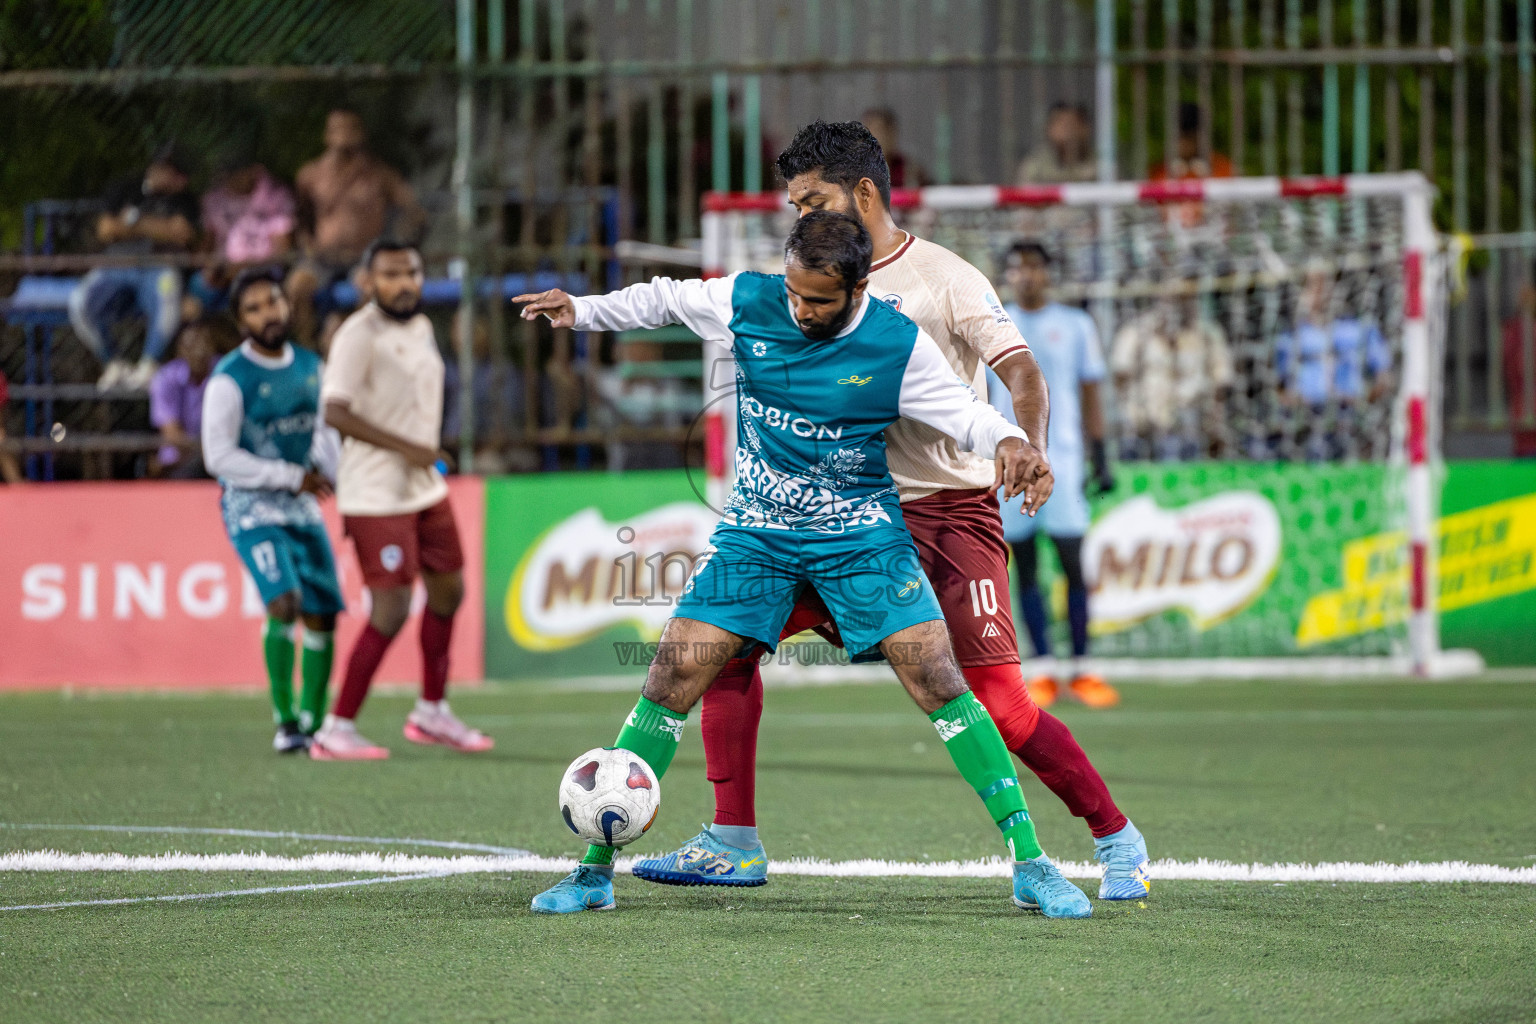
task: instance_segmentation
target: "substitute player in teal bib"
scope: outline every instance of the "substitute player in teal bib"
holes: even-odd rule
[[[861,223],[842,214],[816,213],[799,219],[786,244],[786,275],[741,274],[709,281],[656,280],[604,296],[574,299],[558,291],[519,297],[525,319],[546,313],[557,326],[614,331],[682,322],[707,339],[730,343],[736,360],[739,429],[735,485],[719,524],[667,624],[640,699],[614,744],[642,756],[660,777],[672,760],[689,712],[730,657],[751,644],[773,648],[802,588],[814,585],[837,621],[850,655],[882,652],[913,699],[928,714],[960,772],[985,804],[1015,860],[1014,902],[1056,917],[1087,917],[1092,912],[1085,896],[1058,872],[1040,848],[1007,750],[991,717],[971,693],[954,658],[944,621],[906,529],[886,461],[882,431],[901,416],[924,422],[997,463],[996,479],[1010,496],[1024,489],[1023,431],[1007,423],[956,376],[932,339],[896,310],[865,295],[873,243]],[[564,913],[612,907],[612,848],[593,846],[573,875],[533,900],[535,912]]]
[[[319,404],[321,359],[289,342],[290,312],[277,271],[257,270],[242,273],[232,288],[232,303],[245,341],[217,364],[205,391],[202,437],[205,464],[223,486],[221,506],[226,530],[268,608],[263,643],[277,733],[273,745],[281,754],[303,751],[323,716],[333,656],[335,617],[345,607],[317,498],[331,495],[340,441],[322,422]],[[293,680],[297,620],[304,619],[303,683],[297,710],[294,705]]]

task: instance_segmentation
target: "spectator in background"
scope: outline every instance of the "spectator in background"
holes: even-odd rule
[[[1197,103],[1181,103],[1178,112],[1178,133],[1174,158],[1154,165],[1149,175],[1152,181],[1233,177],[1234,169],[1229,157],[1213,149],[1208,157],[1201,155],[1201,138],[1204,114]]]
[[[190,254],[197,247],[199,211],[196,198],[188,191],[188,164],[173,143],[156,151],[142,179],[117,185],[104,196],[105,211],[97,218],[96,235],[108,254],[146,256],[141,265],[97,268],[87,274],[70,298],[69,315],[76,334],[105,366],[97,387],[104,389],[122,386],[138,389],[147,387],[173,337],[180,319],[182,272],[176,265],[154,265],[153,254]],[[118,322],[131,311],[141,314],[148,320],[141,360],[135,365],[117,355],[113,331]]]
[[[182,326],[177,335],[175,358],[160,368],[150,384],[150,419],[165,443],[159,450],[151,466],[150,475],[175,479],[199,479],[207,477],[200,446],[203,400],[206,383],[219,356],[211,324],[204,321],[192,321]]]
[[[1276,339],[1276,368],[1280,381],[1280,395],[1294,424],[1288,434],[1300,443],[1304,457],[1319,461],[1354,455],[1363,408],[1373,405],[1386,391],[1392,360],[1391,350],[1379,329],[1350,314],[1338,315],[1334,272],[1315,268],[1307,273],[1302,289],[1294,328],[1281,333]]]
[[[1097,159],[1094,152],[1091,119],[1084,105],[1058,101],[1050,107],[1046,124],[1045,144],[1035,149],[1019,164],[1016,174],[1016,184],[1023,185],[1095,181],[1098,175]]]
[[[1526,282],[1521,289],[1518,313],[1505,321],[1503,329],[1503,357],[1506,405],[1512,430],[1513,454],[1517,457],[1536,457],[1536,405],[1530,399],[1530,383],[1536,375],[1536,286]]]
[[[1225,405],[1234,377],[1233,359],[1225,330],[1202,312],[1199,294],[1191,292],[1187,297],[1161,297],[1155,307],[1125,323],[1114,336],[1109,363],[1114,377],[1121,415],[1121,457],[1169,461],[1204,458],[1220,446],[1225,434]]]
[[[899,147],[899,124],[896,114],[890,108],[871,108],[864,111],[859,120],[877,139],[885,156],[890,173],[890,183],[893,188],[919,188],[931,183],[927,173],[915,160],[911,160]]]
[[[404,178],[368,151],[363,121],[357,112],[340,108],[329,111],[324,132],[325,152],[299,169],[296,179],[299,242],[303,257],[287,277],[286,287],[292,305],[294,333],[303,344],[314,347],[317,341],[317,295],[351,273],[367,246],[377,238],[386,236],[414,241],[420,234],[426,218]]]
[[[23,476],[19,462],[14,454],[0,447],[0,477],[5,483],[14,484],[23,482]],[[0,446],[6,441],[6,433],[4,423],[4,410],[8,400],[8,382],[3,372],[0,372]]]
[[[505,449],[511,437],[523,424],[525,404],[523,374],[520,368],[504,361],[499,364],[491,359],[490,329],[486,321],[478,318],[475,323],[473,354],[473,380],[475,471],[484,474],[505,473],[509,467]],[[443,446],[451,452],[458,452],[461,437],[460,372],[457,356],[461,331],[459,318],[453,320],[453,348],[445,358]]]
[[[244,266],[271,262],[290,252],[297,221],[294,195],[248,152],[236,152],[222,160],[217,185],[202,198],[202,223],[214,262],[193,278],[190,288],[200,304],[200,311],[221,311],[227,302],[226,291],[235,273]]]

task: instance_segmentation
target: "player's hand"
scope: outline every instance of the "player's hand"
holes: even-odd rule
[[[322,499],[331,497],[334,493],[334,488],[330,481],[315,470],[310,470],[305,473],[300,489],[300,493],[310,493]]]
[[[524,320],[533,321],[540,315],[548,317],[555,328],[575,327],[575,308],[573,298],[561,289],[552,289],[541,293],[532,293],[515,296],[512,301],[516,303],[527,303],[521,311],[520,315]]]
[[[447,453],[435,447],[413,445],[401,452],[409,465],[415,468],[424,469],[434,468],[437,462]]]
[[[1032,444],[1015,438],[1006,438],[999,446],[996,459],[997,473],[992,490],[996,491],[1001,485],[1004,498],[1009,499],[1022,493],[1025,497],[1020,511],[1031,516],[1035,515],[1049,497],[1054,487],[1054,477],[1047,455]]]

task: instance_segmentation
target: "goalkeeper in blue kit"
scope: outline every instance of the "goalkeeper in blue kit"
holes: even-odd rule
[[[813,584],[834,616],[851,657],[885,654],[904,687],[933,723],[954,762],[1003,835],[1013,862],[1013,902],[1051,917],[1090,917],[1090,903],[1041,850],[1006,746],[987,711],[970,692],[951,649],[946,624],[904,522],[885,457],[883,430],[901,416],[931,425],[997,463],[997,479],[1009,496],[1029,490],[1021,454],[1024,431],[1009,424],[957,377],[933,340],[902,314],[865,294],[873,244],[863,225],[842,213],[811,213],[798,220],[785,246],[785,275],[743,273],[708,281],[659,279],[604,296],[573,298],[558,290],[520,297],[528,320],[545,313],[557,327],[607,331],[684,323],[702,337],[730,345],[736,359],[739,436],[735,485],[720,522],[666,626],[641,697],[613,745],[638,753],[661,777],[674,757],[687,716],[729,657],[759,643],[772,650],[802,588]],[[592,846],[573,874],[533,900],[536,913],[565,913],[613,908],[612,848]]]

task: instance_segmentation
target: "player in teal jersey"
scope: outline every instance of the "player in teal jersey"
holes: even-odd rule
[[[807,584],[814,585],[837,621],[849,654],[884,653],[905,688],[932,721],[954,762],[1003,834],[1014,863],[1014,902],[1054,917],[1088,917],[1091,905],[1041,851],[1006,747],[991,717],[968,688],[951,649],[947,629],[906,528],[885,458],[884,429],[901,416],[927,423],[998,463],[996,479],[1010,496],[1027,489],[1022,430],[1008,424],[958,379],[934,341],[895,309],[865,295],[873,243],[861,223],[840,213],[813,213],[799,219],[786,244],[786,275],[744,273],[709,281],[656,280],[605,296],[574,299],[559,290],[522,297],[525,319],[546,313],[557,326],[611,331],[683,323],[705,338],[731,344],[735,358],[741,442],[736,453],[736,482],[722,518],[669,620],[640,698],[614,745],[638,753],[660,777],[673,759],[687,715],[727,660],[750,644],[774,649],[795,599]],[[563,913],[612,908],[612,848],[593,846],[572,875],[532,901],[536,913]]]
[[[244,338],[241,346],[218,362],[205,390],[202,438],[205,465],[223,484],[222,511],[228,536],[256,584],[268,612],[262,640],[277,731],[273,744],[279,753],[302,752],[323,717],[334,649],[335,618],[344,606],[331,549],[317,499],[331,495],[340,441],[322,422],[319,404],[321,359],[290,342],[290,310],[276,270],[248,270],[236,278],[230,299]],[[296,711],[293,690],[296,624],[301,615],[304,623],[301,694]]]

